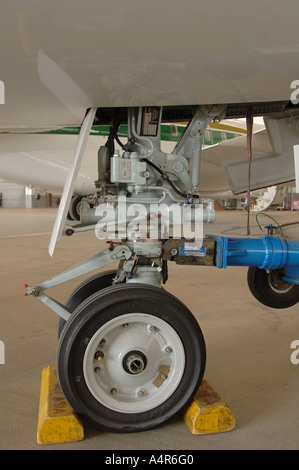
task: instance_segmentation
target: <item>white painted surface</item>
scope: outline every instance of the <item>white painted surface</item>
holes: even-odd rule
[[[44,2],[37,0],[10,0],[1,6],[0,29],[1,50],[0,57],[0,78],[5,85],[5,105],[0,106],[0,128],[64,126],[81,123],[88,107],[203,104],[283,100],[290,100],[292,82],[299,77],[299,63],[297,59],[299,50],[297,21],[299,12],[299,3],[294,0],[254,0],[247,2],[236,0],[219,1],[175,0],[153,0],[149,2],[137,0],[71,0]]]

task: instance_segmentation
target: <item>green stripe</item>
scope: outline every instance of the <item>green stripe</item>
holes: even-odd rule
[[[241,136],[243,134],[236,134],[232,132],[223,131],[214,129],[208,129],[204,136],[204,145],[209,145],[216,144],[224,140],[232,139],[237,136]],[[182,126],[161,125],[161,141],[168,141],[177,142],[181,137],[186,127]],[[56,130],[47,131],[41,134],[69,135],[78,135],[80,131],[80,127],[67,127]],[[90,133],[90,135],[95,136],[108,136],[110,128],[107,124],[107,126],[102,125],[100,126],[92,126]],[[122,138],[126,138],[128,135],[128,125],[120,125],[118,132],[118,137]]]

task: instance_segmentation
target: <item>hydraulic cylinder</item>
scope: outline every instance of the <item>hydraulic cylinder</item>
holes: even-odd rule
[[[215,237],[217,241],[217,253],[216,266],[220,268],[225,268],[228,266],[255,266],[261,269],[270,270],[285,269],[285,279],[290,282],[299,283],[299,240],[288,240],[271,236],[264,236],[259,238],[235,238]]]

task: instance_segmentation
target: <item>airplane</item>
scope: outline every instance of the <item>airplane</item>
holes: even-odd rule
[[[81,127],[77,126],[42,132],[27,131],[21,130],[1,135],[0,166],[0,175],[4,180],[26,186],[26,194],[36,194],[36,198],[42,193],[54,193],[59,204],[59,196],[62,192],[66,176],[70,168],[74,146]],[[76,183],[68,214],[68,220],[80,220],[80,202],[83,196],[92,196],[94,192],[94,183],[93,176],[97,171],[96,162],[94,156],[98,151],[99,147],[105,145],[109,131],[109,126],[95,126],[91,128],[89,139]],[[205,187],[201,193],[212,199],[222,199],[230,201],[234,199],[245,199],[244,194],[234,195],[224,175],[220,164],[217,165],[218,180],[214,169],[211,179],[209,168],[203,162],[201,172],[201,185],[204,181]],[[242,121],[238,120],[226,120],[219,123],[211,122],[203,135],[203,150],[208,146],[216,146],[228,140],[246,135],[246,130]],[[287,193],[286,185],[268,187],[257,191],[251,191],[251,211],[261,211],[281,205]],[[161,144],[164,152],[171,153],[174,145],[180,139],[188,123],[176,123],[161,125]],[[126,125],[121,125],[119,131],[122,140],[128,135],[128,129]],[[254,132],[264,129],[264,125],[260,123],[254,123]],[[205,151],[201,160],[205,163]],[[246,148],[246,142],[242,143]],[[222,190],[218,189],[222,184]]]
[[[102,235],[113,235],[107,249],[38,285],[28,285],[26,294],[38,298],[59,315],[59,342],[57,354],[57,370],[61,387],[72,408],[100,429],[117,432],[143,431],[162,424],[189,404],[202,381],[206,360],[204,337],[194,316],[182,302],[161,287],[167,282],[167,262],[224,269],[231,265],[248,266],[248,287],[260,302],[273,308],[287,308],[299,301],[299,241],[282,239],[271,232],[259,238],[200,237],[198,221],[212,222],[215,216],[209,196],[212,180],[219,194],[229,188],[233,195],[246,194],[248,206],[251,191],[295,181],[294,147],[298,145],[298,77],[297,2],[270,0],[246,3],[234,0],[152,2],[91,0],[40,3],[36,0],[12,0],[4,5],[0,20],[2,40],[0,79],[5,86],[5,102],[0,109],[1,140],[20,161],[31,159],[38,166],[38,158],[26,151],[26,142],[35,141],[37,134],[72,127],[80,127],[74,148],[49,246],[51,257],[63,232],[90,229]],[[238,118],[246,119],[247,134],[203,149],[203,135],[211,124]],[[109,126],[109,135],[94,157],[98,169],[88,181],[80,171],[92,126]],[[99,271],[78,286],[64,305],[47,295],[45,290],[73,278],[110,265],[119,261],[118,270]],[[161,150],[161,125],[188,122],[171,152]],[[79,227],[67,225],[67,215],[78,181],[89,196],[81,199]],[[253,134],[254,117],[264,117],[265,127]],[[120,126],[127,126],[128,134],[123,143],[119,133]],[[41,156],[50,149],[39,146],[36,151]],[[40,141],[49,142],[49,134],[39,134]],[[136,219],[136,211],[145,209],[146,215]],[[48,172],[59,164],[53,158]],[[193,224],[198,231],[183,232]],[[60,145],[68,140],[64,135]]]
[[[4,180],[26,186],[26,193],[30,193],[34,190],[36,194],[45,193],[53,193],[58,197],[62,192],[66,176],[70,168],[73,150],[81,127],[77,126],[36,133],[23,131],[2,134],[0,156],[0,175]],[[74,195],[71,202],[68,215],[68,220],[80,220],[80,201],[82,197],[94,194],[94,176],[97,171],[96,159],[94,157],[100,147],[105,145],[109,132],[109,126],[92,126],[89,138],[74,190]],[[204,134],[203,149],[208,145],[216,145],[220,142],[245,135],[246,131],[244,124],[233,121],[218,123],[211,123]],[[166,124],[161,126],[161,143],[164,151],[171,153],[175,142],[179,140],[186,127],[186,123],[177,123],[173,124]],[[118,133],[123,142],[128,134],[128,126],[121,125]],[[227,197],[234,198],[227,183]],[[256,123],[255,128],[260,129],[261,125]],[[215,177],[213,183],[212,191],[215,186]]]
[[[1,134],[0,167],[0,174],[3,179],[34,189],[37,193],[48,192],[58,195],[62,193],[66,176],[70,168],[73,155],[73,150],[81,127],[77,126],[36,133],[19,130],[18,132]],[[78,201],[84,196],[93,195],[95,191],[94,176],[97,171],[97,163],[94,157],[100,147],[105,145],[109,132],[109,126],[92,126],[89,138],[74,190],[75,195],[73,196],[68,215],[69,219],[80,220]],[[239,125],[233,121],[225,123],[211,123],[204,136],[203,146],[214,145],[222,141],[246,134],[243,123]],[[161,142],[166,152],[171,153],[174,143],[178,141],[186,127],[185,123],[161,125]],[[128,132],[128,126],[122,125],[119,130],[119,135],[124,142]]]

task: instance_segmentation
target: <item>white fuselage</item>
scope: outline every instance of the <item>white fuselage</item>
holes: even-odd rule
[[[249,2],[241,0],[150,0],[67,0],[61,1],[11,0],[1,6],[0,27],[1,48],[0,63],[0,80],[5,84],[5,105],[0,105],[0,129],[29,128],[49,128],[81,123],[87,108],[91,106],[102,107],[153,105],[173,105],[252,102],[286,100],[290,98],[292,81],[299,79],[298,0],[253,0]]]

